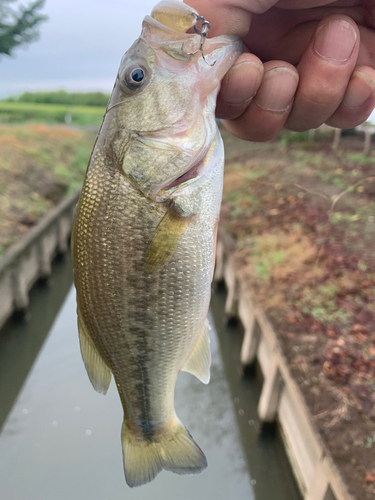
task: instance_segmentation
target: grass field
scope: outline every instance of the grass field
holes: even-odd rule
[[[105,107],[89,106],[79,106],[18,102],[12,102],[0,101],[0,123],[5,124],[9,124],[31,122],[47,123],[49,124],[66,123],[66,116],[70,117],[70,125],[93,126],[100,126],[105,111]]]

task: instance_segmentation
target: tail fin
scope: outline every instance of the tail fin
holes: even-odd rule
[[[207,467],[207,461],[205,456],[201,449],[195,442],[190,434],[180,421],[176,418],[172,429],[167,433],[154,440],[141,440],[131,433],[131,432],[124,423],[122,427],[122,439],[125,477],[127,484],[131,487],[139,486],[153,480],[159,472],[163,469],[179,474],[193,474],[198,473]]]

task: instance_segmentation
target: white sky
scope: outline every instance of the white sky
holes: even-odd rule
[[[96,90],[111,91],[120,61],[123,54],[140,34],[142,20],[145,15],[150,13],[157,0],[47,0],[43,12],[48,15],[49,20],[40,25],[40,39],[23,49],[19,48],[13,57],[2,56],[0,60],[0,98],[30,90],[65,88],[69,90]],[[22,0],[21,4],[28,4],[29,0]]]
[[[47,0],[43,11],[50,19],[40,26],[40,39],[24,49],[19,48],[13,57],[1,56],[0,61],[0,98],[21,93],[26,90],[49,90],[62,88],[81,91],[100,90],[110,93],[122,55],[139,35],[143,17],[150,12],[158,0]],[[375,122],[375,111],[371,116],[371,121]],[[29,0],[22,0],[21,4],[28,4]]]

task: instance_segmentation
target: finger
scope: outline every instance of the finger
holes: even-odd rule
[[[254,55],[247,53],[242,53],[222,80],[221,89],[217,101],[216,114],[218,118],[232,119],[241,115],[247,107],[258,90],[262,80],[264,71],[262,62]]]
[[[359,26],[360,34],[360,41],[361,39],[360,49],[357,62],[358,65],[365,66],[375,67],[375,30],[364,26]]]
[[[282,61],[271,61],[264,64],[264,76],[262,82],[256,95],[241,116],[233,120],[224,120],[223,124],[232,134],[242,139],[256,141],[266,141],[272,139],[282,128],[289,114],[298,83],[298,74],[295,68],[291,65]]]
[[[286,123],[286,127],[292,130],[301,131],[316,128],[329,119],[339,106],[343,98],[357,59],[359,48],[359,31],[353,20],[347,16],[335,15],[325,19],[318,25],[313,38],[298,66],[300,81],[291,112]]]
[[[224,34],[235,34],[240,36],[244,36],[248,33],[250,25],[252,13],[259,14],[265,12],[279,1],[277,0],[191,0],[186,0],[189,6],[195,8],[200,15],[205,17],[210,22],[211,28],[209,33],[209,37]]]
[[[327,122],[331,126],[344,129],[352,128],[364,122],[369,117],[375,106],[375,70],[371,68],[362,66],[356,68],[350,80],[345,94],[341,104],[332,116]]]

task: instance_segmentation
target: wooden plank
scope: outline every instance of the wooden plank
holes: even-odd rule
[[[238,315],[245,329],[243,343],[242,343],[240,359],[243,366],[249,366],[255,361],[260,340],[261,332],[256,320],[255,313],[254,311],[246,300],[242,294],[240,297],[238,308]]]
[[[258,407],[259,418],[264,422],[271,422],[277,417],[281,427],[281,432],[292,467],[305,500],[353,500],[333,461],[329,456],[320,435],[316,429],[301,391],[292,376],[288,364],[272,326],[263,310],[259,307],[255,295],[248,282],[244,280],[233,256],[235,252],[235,241],[219,229],[219,241],[222,246],[221,262],[225,262],[224,267],[224,276],[228,288],[227,307],[232,312],[236,310],[234,306],[238,300],[238,314],[243,324],[245,332],[241,353],[241,362],[245,365],[254,361],[257,357],[265,379]]]
[[[57,252],[62,252],[68,249],[67,241],[70,235],[75,209],[79,195],[79,190],[61,201],[59,205],[47,213],[36,226],[29,231],[15,244],[8,250],[0,260],[0,328],[14,311],[23,311],[27,308],[29,301],[29,290],[38,278],[47,278],[51,271],[51,262]]]
[[[224,277],[227,289],[227,296],[225,306],[225,312],[228,318],[237,317],[238,295],[239,292],[237,279],[234,270],[231,259],[227,259],[226,263],[224,267]]]
[[[269,370],[265,375],[265,379],[262,390],[258,406],[258,414],[262,423],[270,423],[275,420],[283,385],[283,379],[282,379],[277,361],[276,356],[273,356]]]
[[[317,465],[314,476],[311,481],[309,485],[306,493],[305,500],[327,500],[329,493],[329,483],[325,467],[323,461],[320,461]]]
[[[287,453],[293,465],[297,480],[303,490],[305,490],[307,486],[312,480],[317,466],[322,457],[322,450],[314,436],[311,432],[309,425],[304,419],[299,406],[294,404],[293,397],[289,389],[288,384],[285,384],[280,400],[278,411],[278,419],[283,430],[283,435],[287,450]]]
[[[218,282],[223,280],[224,278],[224,260],[225,256],[224,247],[223,243],[220,241],[217,242],[216,253],[216,261],[214,277],[214,281]]]

